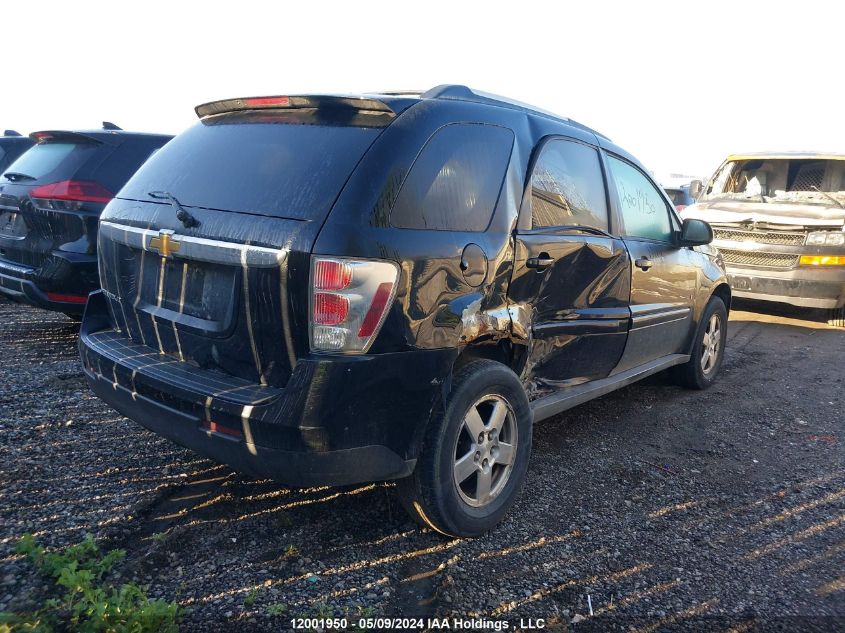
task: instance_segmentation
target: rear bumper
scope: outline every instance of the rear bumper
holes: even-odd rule
[[[96,257],[74,255],[72,259],[61,257],[52,257],[50,267],[35,269],[0,259],[0,293],[14,301],[26,303],[40,308],[72,314],[82,315],[86,302],[64,301],[55,300],[47,294],[72,295],[85,298],[92,291],[99,287]]]
[[[457,350],[440,350],[344,358],[300,359],[285,388],[263,387],[213,371],[199,369],[132,342],[110,329],[103,292],[95,292],[90,298],[81,329],[79,346],[84,370],[92,390],[115,409],[149,429],[203,455],[253,476],[271,478],[289,486],[340,485],[400,478],[411,474],[415,465],[418,446],[432,409],[440,403],[443,382],[447,379]]]
[[[802,268],[786,271],[778,271],[745,267],[735,267],[727,266],[727,273],[733,296],[737,297],[782,302],[798,306],[816,308],[836,308],[845,305],[845,268],[832,268],[828,270],[817,268]]]

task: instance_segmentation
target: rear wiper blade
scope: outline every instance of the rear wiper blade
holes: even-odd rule
[[[17,172],[6,172],[2,175],[6,178],[13,181],[24,180],[35,180],[36,178],[32,176],[25,174]]]
[[[173,207],[177,210],[176,216],[179,221],[187,228],[199,226],[199,221],[185,209],[173,195],[166,191],[155,191],[147,193],[149,196],[156,199],[168,200]]]

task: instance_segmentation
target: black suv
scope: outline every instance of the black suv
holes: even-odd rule
[[[442,86],[424,93],[246,98],[199,105],[200,122],[170,142],[137,172],[103,213],[98,237],[102,290],[90,296],[79,347],[89,384],[101,398],[145,427],[241,471],[298,487],[396,479],[405,506],[421,522],[450,535],[479,535],[495,525],[515,501],[526,475],[533,422],[670,367],[685,384],[706,388],[718,373],[725,342],[730,290],[705,221],[680,222],[669,199],[635,159],[601,135],[577,123],[460,86]]]
[[[33,145],[34,141],[27,137],[21,135],[17,132],[13,130],[5,130],[3,135],[0,139],[0,173],[2,173],[17,157],[28,149]]]
[[[35,132],[31,137],[35,144],[6,169],[0,178],[0,293],[12,299],[40,307],[60,311],[77,318],[82,314],[88,294],[99,287],[96,251],[98,217],[113,196],[145,160],[172,137],[159,135],[126,132],[107,122],[102,130],[76,132],[64,131]]]

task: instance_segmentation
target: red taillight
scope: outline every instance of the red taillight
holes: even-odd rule
[[[352,268],[347,264],[339,261],[325,259],[327,260],[318,260],[315,265],[314,276],[314,288],[317,290],[340,290],[346,288],[350,283],[352,276]]]
[[[74,295],[59,293],[48,292],[47,296],[50,301],[79,304],[85,304],[88,297],[83,295]]]
[[[242,438],[243,434],[242,430],[232,428],[224,426],[212,421],[204,421],[201,426],[207,430],[216,433],[218,433],[232,437]]]
[[[243,100],[246,105],[253,107],[284,106],[288,106],[290,103],[289,97],[285,96],[277,96],[275,97],[261,97],[247,98]]]
[[[311,328],[311,349],[315,351],[350,353],[366,353],[378,332],[394,297],[399,270],[395,263],[383,260],[369,260],[333,257],[314,257],[312,261]]]
[[[59,182],[41,185],[34,188],[29,192],[32,198],[86,202],[108,203],[113,198],[113,194],[101,184],[90,181],[83,181],[68,180]]]
[[[384,282],[379,285],[372,302],[359,330],[358,337],[370,337],[374,332],[380,321],[392,292],[393,287],[393,283],[389,282]]]
[[[314,298],[314,323],[320,325],[336,325],[345,321],[349,312],[349,300],[344,296],[336,294],[324,293],[315,293]]]

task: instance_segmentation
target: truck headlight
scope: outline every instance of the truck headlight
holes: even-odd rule
[[[826,231],[822,232],[813,232],[808,234],[806,245],[823,246],[838,246],[845,245],[845,234],[841,231]]]

